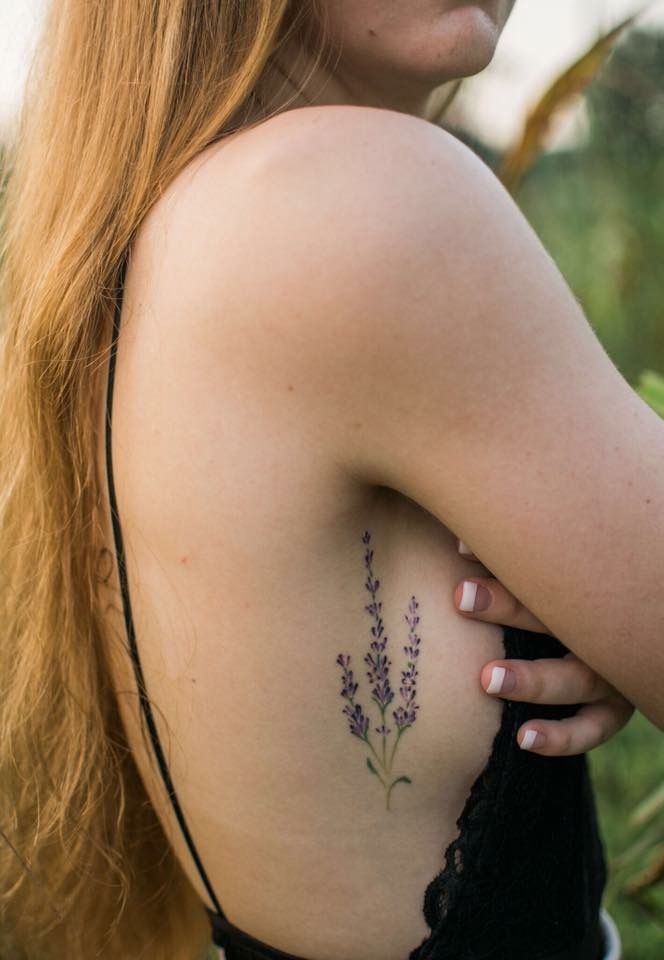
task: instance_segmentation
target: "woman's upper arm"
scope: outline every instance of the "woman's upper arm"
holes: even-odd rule
[[[322,107],[276,118],[270,148],[247,176],[247,226],[240,231],[237,276],[246,278],[246,314],[277,332],[256,362],[265,377],[289,378],[333,455],[349,472],[367,482],[391,486],[421,504],[472,548],[485,565],[572,650],[613,684],[660,728],[664,725],[664,422],[635,394],[604,351],[560,273],[511,198],[484,163],[451,136],[423,121],[387,111]]]

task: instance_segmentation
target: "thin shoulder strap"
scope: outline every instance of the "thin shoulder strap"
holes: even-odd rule
[[[120,268],[118,292],[115,309],[107,385],[105,451],[107,481],[117,564],[127,636],[138,689],[140,702],[163,781],[183,835],[206,890],[216,910],[221,917],[225,916],[200,859],[176,794],[159,738],[145,683],[137,646],[129,594],[123,541],[114,487],[112,464],[112,409],[116,354],[119,335],[125,276],[128,258],[128,254],[123,260]]]

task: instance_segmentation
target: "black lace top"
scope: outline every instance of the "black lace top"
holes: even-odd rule
[[[543,706],[504,700],[502,717],[487,764],[475,781],[457,823],[459,835],[441,854],[441,870],[423,891],[423,913],[431,933],[402,960],[603,960],[604,946],[599,913],[607,873],[585,754],[569,757],[544,757],[519,748],[515,732],[527,719],[570,717],[578,706]],[[303,960],[262,943],[228,922],[209,881],[180,807],[157,733],[139,659],[126,576],[126,563],[112,475],[111,420],[116,348],[119,332],[125,264],[121,273],[110,358],[106,406],[106,465],[114,538],[129,649],[132,657],[141,704],[162,777],[182,831],[215,911],[209,910],[213,942],[224,949],[226,960]],[[527,659],[562,656],[568,649],[551,636],[504,627],[505,657]]]
[[[443,869],[429,884],[424,895],[424,916],[433,933],[411,952],[409,960],[573,960],[596,960],[604,955],[598,916],[607,873],[586,756],[545,757],[520,749],[515,732],[527,719],[571,717],[578,706],[552,707],[504,700],[502,720],[487,764],[474,783],[457,825],[461,833],[446,849]],[[504,627],[505,657],[527,659],[563,656],[568,649],[554,637]]]

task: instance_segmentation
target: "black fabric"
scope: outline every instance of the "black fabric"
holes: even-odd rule
[[[515,734],[522,723],[531,718],[560,718],[573,715],[578,706],[540,706],[506,700],[489,759],[473,785],[457,823],[459,835],[441,854],[441,870],[424,891],[423,912],[431,933],[403,960],[602,960],[606,948],[598,916],[607,875],[604,851],[598,828],[593,792],[585,755],[546,758],[519,748]],[[197,851],[171,779],[148,698],[136,642],[128,588],[125,557],[112,473],[112,404],[115,362],[127,260],[121,266],[110,356],[106,408],[106,466],[113,531],[127,637],[143,712],[161,775],[186,842],[215,911],[208,909],[214,943],[224,948],[227,960],[306,960],[266,945],[233,925],[224,914]],[[505,658],[531,659],[563,656],[568,648],[551,636],[503,627]]]
[[[599,913],[606,877],[606,865],[586,756],[546,757],[520,749],[516,740],[517,729],[530,718],[557,719],[573,715],[579,705],[545,706],[504,700],[502,717],[487,764],[474,783],[457,824],[459,835],[446,849],[441,872],[429,883],[424,896],[424,916],[432,932],[409,956],[409,960],[554,960],[596,960],[604,955]],[[530,659],[560,657],[569,651],[554,637],[506,627],[502,628],[506,658]]]
[[[227,960],[305,960],[303,958],[281,951],[262,942],[236,927],[225,918],[208,909],[212,930],[212,939],[215,944],[224,948]]]

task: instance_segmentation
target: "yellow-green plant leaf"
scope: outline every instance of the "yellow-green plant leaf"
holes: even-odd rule
[[[642,800],[634,810],[630,816],[629,821],[630,826],[634,827],[638,827],[647,823],[660,813],[664,813],[664,783],[662,783],[651,793]]]
[[[664,843],[653,847],[651,860],[647,867],[643,870],[635,877],[629,880],[625,885],[624,889],[626,894],[632,896],[637,895],[643,890],[653,886],[664,879]]]
[[[664,377],[652,370],[644,370],[641,375],[636,389],[640,396],[658,413],[664,417]]]
[[[646,854],[652,850],[656,844],[661,842],[661,832],[658,825],[652,826],[645,830],[643,834],[628,847],[611,858],[611,868],[616,871],[622,870],[634,862],[640,859]]]
[[[508,148],[503,157],[498,176],[506,188],[514,193],[524,175],[542,150],[554,116],[574,98],[582,94],[595,77],[619,38],[651,4],[647,4],[643,9],[627,18],[605,35],[600,37],[583,55],[559,76],[530,111],[526,119],[522,134],[512,147]]]

